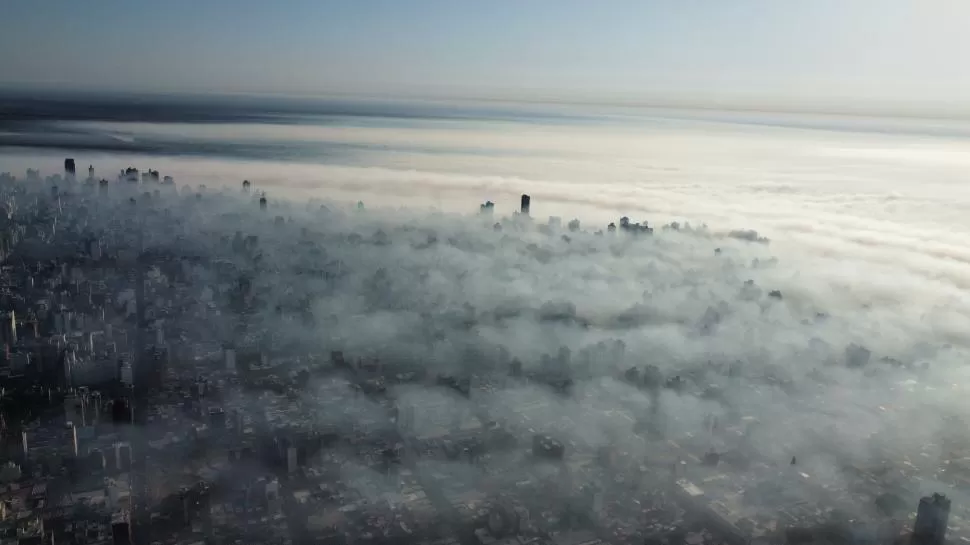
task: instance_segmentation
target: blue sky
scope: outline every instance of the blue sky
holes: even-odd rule
[[[254,0],[4,0],[0,22],[0,85],[39,87],[313,94],[335,92],[477,96],[645,100],[679,98],[706,100],[965,102],[970,95],[970,64],[962,59],[970,48],[970,2],[955,0],[592,0],[284,0],[278,3]]]

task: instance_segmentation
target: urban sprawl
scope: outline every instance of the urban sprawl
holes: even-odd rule
[[[0,174],[0,343],[0,427],[5,463],[0,470],[0,544],[296,544],[403,543],[480,545],[685,545],[769,543],[943,543],[945,539],[970,541],[964,508],[940,493],[912,501],[914,482],[928,479],[959,488],[970,473],[961,431],[929,460],[896,460],[888,450],[883,465],[843,467],[843,485],[836,488],[808,473],[796,451],[773,457],[749,444],[759,422],[728,402],[731,387],[753,397],[789,392],[792,405],[804,403],[797,386],[767,375],[755,381],[736,364],[713,367],[709,362],[672,372],[635,362],[622,342],[601,341],[577,351],[559,348],[533,362],[504,350],[468,356],[476,365],[425,364],[413,355],[347,348],[326,333],[348,325],[354,316],[327,316],[314,301],[355,274],[326,246],[329,239],[381,248],[403,232],[414,247],[463,243],[415,225],[382,223],[368,232],[345,233],[340,217],[379,212],[309,203],[273,202],[248,181],[233,190],[182,186],[152,170],[127,169],[109,182],[90,168],[85,177],[68,158],[62,174],[44,178],[32,170],[23,178]],[[625,218],[597,233],[582,231],[579,221],[531,221],[529,196],[524,196],[515,215],[498,220],[491,201],[481,205],[476,227],[496,238],[525,230],[538,241],[527,248],[542,260],[542,237],[575,243],[592,238],[661,238],[652,228]],[[919,379],[919,365],[876,357],[860,345],[846,347],[842,368],[900,367]],[[585,386],[605,376],[637,394],[646,404],[605,403]],[[692,430],[665,400],[692,398],[721,408]],[[538,320],[589,328],[569,305],[551,303],[538,310]],[[584,440],[578,430],[608,421],[627,422],[628,433],[605,440]],[[367,271],[374,307],[400,305],[384,287],[390,271]],[[784,303],[783,293],[744,282],[738,289],[765,306]],[[502,320],[502,316],[477,316],[472,309],[445,317],[471,331],[476,320]],[[746,244],[765,242],[756,235],[740,233]]]

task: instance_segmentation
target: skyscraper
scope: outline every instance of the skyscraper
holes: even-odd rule
[[[287,447],[286,455],[287,457],[287,471],[290,473],[295,473],[298,467],[298,455],[297,448],[291,445]]]
[[[73,177],[76,173],[76,169],[75,162],[73,158],[66,158],[64,161],[64,169],[66,177]]]
[[[131,529],[129,521],[125,519],[112,520],[112,541],[113,545],[130,545],[132,540]]]
[[[145,326],[144,312],[145,300],[144,286],[145,280],[145,262],[146,258],[142,244],[141,252],[136,259],[135,285],[137,332],[137,360],[139,364],[143,362],[144,358],[145,348],[144,330]],[[142,233],[139,231],[139,241],[142,241]]]
[[[235,373],[236,369],[236,352],[235,348],[231,347],[224,348],[225,364],[226,370],[231,373]]]
[[[918,508],[913,534],[913,543],[920,545],[942,545],[945,539],[951,502],[945,495],[934,493],[933,495],[921,498]]]
[[[530,213],[530,209],[531,197],[524,193],[521,197],[520,207],[520,211],[522,215],[528,216]]]

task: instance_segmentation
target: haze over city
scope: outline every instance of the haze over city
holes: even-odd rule
[[[0,542],[138,545],[199,543],[501,545],[936,545],[970,539],[967,358],[970,353],[970,120],[970,75],[961,56],[970,44],[970,6],[958,1],[670,2],[649,1],[415,2],[87,2],[11,0],[0,21]]]

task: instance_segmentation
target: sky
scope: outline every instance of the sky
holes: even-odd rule
[[[281,3],[241,0],[131,2],[126,0],[5,0],[0,26],[0,85],[10,87],[297,94],[352,93],[535,99],[645,101],[679,100],[856,103],[885,102],[964,107],[970,95],[970,69],[961,57],[970,47],[970,4],[957,0],[814,0],[810,2],[654,0],[532,0],[528,1],[400,0],[343,1],[291,0]]]

